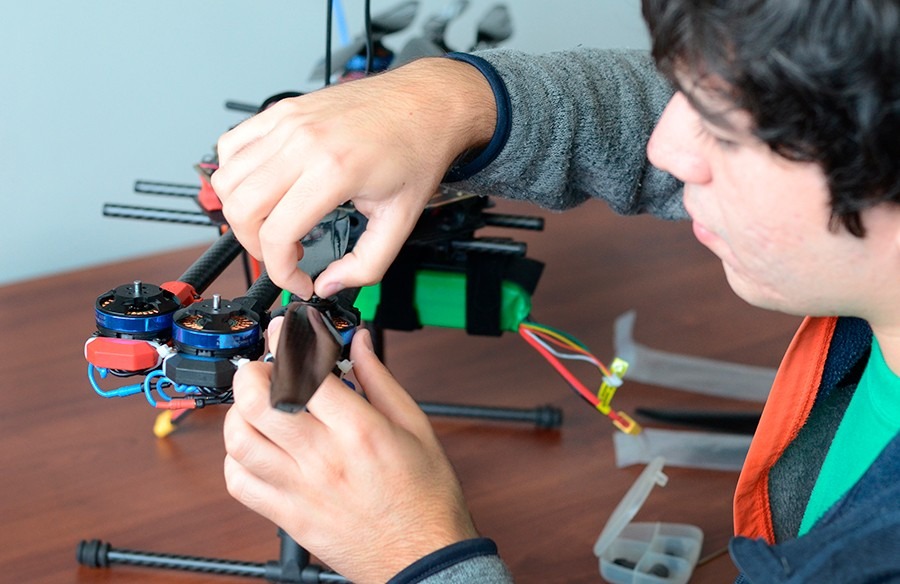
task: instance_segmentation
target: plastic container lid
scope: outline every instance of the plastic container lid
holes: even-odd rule
[[[665,486],[669,479],[662,471],[665,461],[664,457],[656,457],[647,465],[633,485],[614,510],[597,540],[594,547],[594,554],[598,557],[619,537],[624,529],[633,519],[646,500],[655,485]]]

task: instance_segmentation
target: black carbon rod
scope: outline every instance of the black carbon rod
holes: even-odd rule
[[[540,217],[503,214],[485,212],[481,214],[486,226],[490,226],[540,231],[544,229],[544,219]]]
[[[262,579],[266,577],[266,564],[249,562],[225,560],[192,556],[168,554],[112,548],[109,543],[98,540],[81,541],[77,550],[77,561],[82,565],[95,568],[118,564],[134,565],[152,568],[158,568],[229,575],[258,578]]]
[[[504,421],[532,423],[539,428],[559,428],[562,423],[562,409],[547,405],[529,409],[517,408],[507,408],[480,406],[460,405],[430,402],[419,402],[420,408],[428,415]]]
[[[134,184],[134,192],[142,194],[150,194],[190,198],[196,198],[200,190],[199,186],[186,184],[141,180],[137,180]]]
[[[230,229],[220,236],[213,245],[198,258],[177,280],[191,285],[198,294],[203,292],[230,264],[241,252],[242,247]]]
[[[270,307],[278,298],[282,291],[280,287],[273,283],[264,270],[259,277],[247,291],[246,296],[253,299],[266,308]]]
[[[263,563],[229,560],[113,548],[109,543],[98,540],[83,540],[78,545],[76,552],[77,561],[82,565],[93,568],[104,568],[113,565],[131,565],[149,568],[175,570],[230,576],[263,579],[273,582],[304,584],[331,583],[350,584],[347,579],[336,573],[308,563],[309,557],[308,553],[293,542],[282,543],[280,560]]]
[[[461,241],[452,241],[450,245],[453,250],[470,252],[468,251],[504,254],[520,257],[524,257],[527,252],[527,244],[503,239],[483,238],[478,239]]]
[[[119,218],[135,219],[182,224],[210,226],[214,225],[213,221],[204,213],[197,211],[185,211],[107,203],[103,207],[103,216]]]
[[[259,105],[251,104],[247,103],[228,100],[225,103],[225,108],[229,110],[250,113],[256,114],[259,110]]]

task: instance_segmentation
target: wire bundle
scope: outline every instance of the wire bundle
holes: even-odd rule
[[[595,366],[603,376],[604,384],[620,384],[621,380],[618,375],[613,375],[610,371],[588,348],[585,344],[573,336],[550,326],[530,321],[523,321],[519,324],[518,332],[566,381],[575,392],[596,409],[610,418],[617,427],[628,433],[636,424],[627,416],[608,407],[601,398],[601,392],[592,392],[563,364],[561,360],[585,361]]]

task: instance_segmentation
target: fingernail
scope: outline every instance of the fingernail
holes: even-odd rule
[[[359,339],[361,338],[363,346],[366,349],[370,352],[374,352],[374,348],[372,339],[371,334],[367,329],[361,329],[355,333],[354,338]]]

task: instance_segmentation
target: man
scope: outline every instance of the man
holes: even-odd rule
[[[441,179],[462,179],[466,188],[524,198],[558,209],[595,196],[622,213],[650,212],[670,219],[690,215],[697,238],[719,256],[732,289],[751,304],[807,316],[784,360],[743,470],[735,498],[735,534],[731,551],[745,581],[900,581],[900,257],[900,83],[900,2],[896,0],[643,0],[661,79],[641,53],[584,51],[534,57],[505,51],[418,61],[395,72],[284,102],[236,128],[220,140],[221,167],[212,180],[235,232],[252,253],[265,261],[272,279],[303,296],[374,282],[383,274]],[[235,404],[225,421],[226,477],[231,494],[281,526],[318,557],[356,582],[509,582],[509,577],[489,540],[478,539],[453,474],[425,417],[374,356],[367,333],[360,332],[352,348],[355,370],[368,402],[329,378],[309,402],[309,413],[293,417],[268,407],[269,366],[260,363],[242,367],[235,380]],[[297,271],[298,241],[326,212],[349,198],[370,219],[366,233],[350,255],[329,267],[314,283]]]

